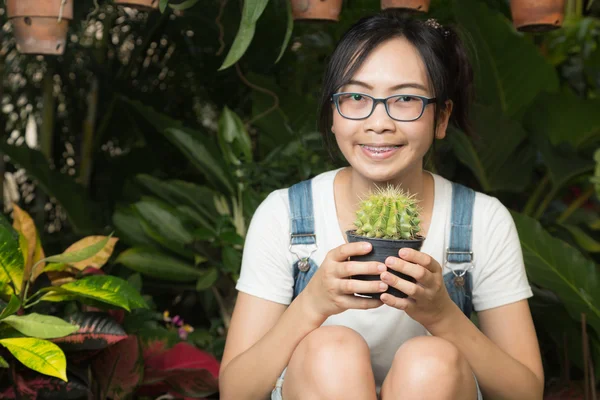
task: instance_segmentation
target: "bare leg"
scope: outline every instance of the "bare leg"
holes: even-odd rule
[[[476,400],[477,392],[475,380],[471,369],[468,363],[454,345],[444,339],[433,337],[424,336],[411,339],[406,342],[398,349],[391,368],[382,386],[381,394],[383,400],[426,400],[430,399],[443,400]]]
[[[352,329],[339,326],[325,326],[313,331],[298,345],[291,358],[284,380],[282,390],[283,400],[376,400],[376,390],[368,346],[362,337]]]

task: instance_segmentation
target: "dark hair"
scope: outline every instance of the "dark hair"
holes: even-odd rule
[[[331,134],[332,117],[331,96],[349,81],[374,49],[390,39],[401,37],[405,38],[417,49],[427,69],[427,73],[437,99],[434,126],[437,122],[441,111],[445,109],[445,101],[453,100],[453,110],[449,122],[471,136],[471,127],[469,119],[469,109],[473,94],[473,72],[466,49],[455,28],[443,27],[433,20],[424,21],[416,19],[400,11],[388,9],[372,16],[362,18],[357,22],[342,36],[330,59],[324,75],[321,100],[319,106],[319,114],[318,127],[332,156],[336,147]]]

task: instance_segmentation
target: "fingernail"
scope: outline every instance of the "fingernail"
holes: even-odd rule
[[[402,257],[404,257],[408,255],[408,251],[404,249],[402,249],[399,251],[399,255]]]
[[[387,264],[392,265],[396,264],[396,259],[395,259],[392,257],[388,257],[386,260],[386,262]]]
[[[379,264],[378,266],[378,270],[381,272],[385,272],[387,269],[387,267],[383,264]]]
[[[365,243],[364,245],[363,243],[363,248],[366,250],[370,250],[371,248],[371,244],[369,243]]]
[[[387,285],[384,283],[380,283],[379,286],[380,290],[385,290],[387,289]]]
[[[389,276],[390,275],[386,272],[381,274],[381,279],[385,279],[384,280],[388,278]]]

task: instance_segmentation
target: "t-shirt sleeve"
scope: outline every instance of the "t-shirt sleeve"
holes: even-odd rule
[[[498,199],[484,195],[479,200],[484,202],[481,223],[474,226],[473,237],[480,241],[479,250],[474,252],[475,262],[475,268],[480,269],[474,276],[473,303],[475,311],[482,311],[526,299],[533,296],[527,277],[518,233],[513,219],[509,211]],[[476,227],[480,228],[477,233]]]
[[[271,193],[259,206],[252,217],[246,236],[243,253],[240,277],[236,285],[236,289],[257,297],[286,305],[290,304],[293,294],[293,269],[288,254],[289,232],[289,212],[287,202],[283,199],[287,192],[279,190]]]

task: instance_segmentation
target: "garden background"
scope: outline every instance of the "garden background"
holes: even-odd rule
[[[6,1],[0,3],[0,188],[3,216],[0,223],[0,397],[29,399],[66,398],[218,398],[217,372],[235,296],[246,229],[256,207],[268,193],[343,164],[327,155],[316,128],[316,108],[325,63],[341,33],[360,17],[381,9],[379,0],[345,0],[337,22],[293,21],[290,0],[161,0],[155,9],[140,10],[115,4],[112,0],[77,0],[73,14],[58,17],[69,26],[66,43],[58,55],[24,55],[16,46],[15,29],[7,14]],[[543,356],[547,384],[546,399],[594,399],[600,376],[600,152],[600,79],[600,1],[567,0],[562,28],[546,32],[521,33],[514,28],[508,0],[433,0],[428,11],[417,16],[460,25],[476,59],[477,100],[473,110],[476,139],[454,130],[437,148],[430,170],[498,198],[513,212],[535,296],[530,301]]]

